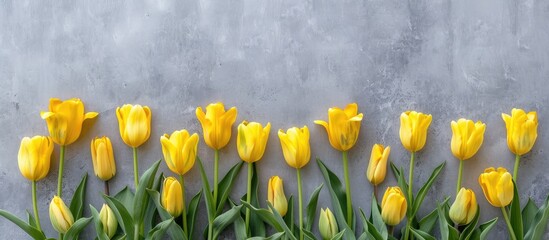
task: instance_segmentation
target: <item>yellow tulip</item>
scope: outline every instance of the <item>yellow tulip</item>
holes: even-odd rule
[[[168,213],[174,217],[180,216],[184,208],[183,203],[183,190],[181,185],[174,177],[169,177],[164,180],[162,192],[162,200],[161,198],[162,205]]]
[[[432,120],[432,116],[429,114],[425,114],[418,112],[412,111],[408,111],[401,114],[400,118],[401,122],[400,131],[399,133],[401,141],[403,145],[408,151],[412,152],[416,152],[420,150],[424,147],[427,137],[427,131],[430,124]]]
[[[25,137],[21,140],[20,148],[18,155],[18,164],[21,174],[26,178],[32,181],[37,181],[43,178],[48,174],[50,166],[51,155],[53,151],[54,145],[50,137],[38,136],[34,136],[33,138]]]
[[[231,137],[232,126],[236,120],[237,114],[237,110],[234,106],[227,111],[226,112],[223,103],[219,102],[210,104],[206,107],[206,112],[205,114],[200,106],[196,110],[196,115],[202,126],[204,136],[204,140],[208,146],[216,150],[219,150],[227,145]]]
[[[193,167],[197,153],[197,150],[199,138],[197,134],[195,133],[191,135],[185,130],[181,130],[179,131],[175,131],[170,135],[165,134],[161,136],[160,141],[162,146],[162,150],[166,163],[171,171],[179,175],[183,175]]]
[[[103,227],[103,231],[107,234],[109,238],[113,237],[117,230],[118,224],[118,222],[114,213],[110,207],[106,204],[103,204],[101,211],[100,209],[99,217]]]
[[[340,151],[346,151],[354,146],[358,138],[361,122],[363,118],[363,114],[358,112],[358,105],[355,103],[351,103],[346,106],[344,110],[336,107],[328,109],[329,118],[328,123],[321,120],[315,120],[314,123],[324,126],[328,134],[330,144],[336,149]]]
[[[513,198],[514,192],[514,186],[511,174],[504,168],[500,167],[496,169],[492,167],[485,169],[484,173],[480,174],[478,181],[488,202],[495,207],[504,207],[510,204]]]
[[[464,225],[468,224],[473,220],[476,215],[478,210],[478,206],[476,198],[475,193],[470,189],[461,188],[459,192],[456,197],[456,198],[449,211],[449,215],[453,222],[460,225]]]
[[[129,146],[134,148],[138,147],[147,141],[150,135],[151,127],[151,118],[152,114],[150,108],[146,106],[126,104],[116,109],[116,113],[119,124],[120,135],[124,142]]]
[[[274,176],[269,179],[268,188],[268,201],[277,211],[281,216],[285,216],[287,209],[288,205],[284,192],[283,184],[283,180],[279,177],[278,176]]]
[[[93,139],[90,146],[93,166],[95,175],[103,181],[107,181],[111,179],[116,173],[116,166],[112,146],[111,142],[109,138],[104,136],[105,137],[97,138]]]
[[[243,121],[238,127],[237,146],[239,155],[242,160],[246,162],[251,163],[255,162],[261,159],[264,153],[269,135],[271,126],[269,122],[263,129],[262,124],[255,122],[251,122]]]
[[[302,129],[295,127],[288,129],[286,133],[283,132],[283,130],[279,130],[278,133],[282,148],[284,157],[288,165],[294,168],[298,169],[303,167],[309,162],[310,158],[310,144],[309,139],[310,135],[307,126],[304,126]]]
[[[383,182],[386,175],[387,165],[388,158],[390,153],[390,147],[388,146],[384,148],[384,146],[380,144],[375,144],[372,149],[370,160],[367,170],[366,174],[368,179],[372,184],[376,186],[382,182]]]
[[[328,207],[325,210],[321,208],[319,220],[319,230],[323,240],[328,240],[333,238],[338,232],[338,226],[335,218],[333,214]]]
[[[406,215],[407,207],[407,203],[406,199],[404,195],[399,187],[389,187],[386,191],[383,197],[381,205],[382,213],[381,211],[381,216],[384,222],[389,225],[392,226],[398,225]]]
[[[91,112],[85,113],[83,103],[78,97],[63,101],[57,98],[50,98],[49,111],[44,111],[40,113],[42,119],[46,121],[49,133],[54,142],[62,146],[69,145],[77,140],[81,133],[83,123],[85,120],[94,118],[99,114],[96,112]]]
[[[502,112],[502,117],[506,125],[507,133],[507,143],[509,148],[511,152],[517,155],[522,155],[528,153],[532,148],[537,138],[537,132],[538,122],[537,113],[534,111],[527,113],[523,110],[514,108],[510,116]]]
[[[453,134],[451,142],[451,148],[453,155],[457,158],[461,160],[466,160],[470,158],[475,155],[482,145],[485,131],[486,125],[480,121],[478,121],[475,123],[471,120],[461,118],[457,122],[452,120],[451,125]]]
[[[67,232],[74,223],[74,219],[72,214],[69,208],[65,204],[61,198],[55,195],[50,204],[49,208],[49,212],[50,220],[54,229],[58,232],[63,234]]]

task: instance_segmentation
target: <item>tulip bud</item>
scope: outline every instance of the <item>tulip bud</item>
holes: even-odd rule
[[[37,181],[43,178],[48,174],[50,167],[50,163],[51,155],[53,151],[54,145],[50,137],[36,136],[32,138],[24,137],[21,141],[20,147],[18,155],[18,164],[21,174],[26,178],[32,181]]]
[[[180,131],[176,131],[169,135],[165,134],[161,136],[160,140],[165,161],[170,170],[175,173],[179,175],[183,175],[193,167],[197,153],[199,137],[196,133],[189,135],[186,129]]]
[[[103,204],[101,211],[100,209],[99,217],[103,227],[103,231],[107,234],[109,238],[113,237],[117,230],[118,224],[118,222],[112,210],[107,204]]]
[[[401,114],[400,118],[401,122],[400,131],[399,133],[401,141],[403,145],[408,151],[412,152],[416,152],[422,149],[426,142],[427,135],[427,131],[432,120],[432,116],[429,114],[425,114],[418,112],[412,111],[408,111]]]
[[[279,177],[278,176],[274,176],[269,179],[268,192],[268,200],[273,206],[281,216],[285,216],[287,209],[288,205],[284,192],[283,184],[283,180]]]
[[[251,122],[243,121],[238,127],[237,146],[239,155],[242,160],[246,162],[251,163],[255,162],[261,159],[264,153],[269,135],[271,125],[269,123],[263,128],[261,124],[256,122]]]
[[[49,111],[40,113],[42,119],[46,121],[51,138],[56,143],[63,146],[69,145],[77,140],[81,133],[83,123],[85,120],[94,118],[99,114],[96,112],[91,112],[85,113],[83,101],[77,98],[73,98],[65,101],[55,98],[50,98]]]
[[[325,210],[321,208],[321,210],[319,220],[319,230],[323,240],[328,240],[333,238],[338,232],[338,226],[335,218],[329,208],[326,208]]]
[[[406,215],[407,207],[407,201],[404,195],[399,187],[389,187],[386,191],[383,197],[381,207],[382,211],[381,216],[384,222],[389,225],[392,226],[398,225]]]
[[[183,190],[180,183],[176,179],[172,177],[167,177],[164,181],[162,192],[162,205],[166,210],[169,213],[174,217],[180,216],[183,210]]]
[[[291,128],[285,133],[281,130],[279,130],[278,134],[281,144],[283,152],[284,157],[288,165],[294,168],[298,169],[303,167],[309,162],[310,158],[310,152],[309,131],[306,125],[300,129],[296,127]]]
[[[366,175],[369,181],[375,186],[383,182],[386,175],[387,166],[387,162],[390,152],[390,148],[388,145],[385,149],[384,146],[379,144],[375,144],[372,149],[370,160],[367,170]]]
[[[208,146],[216,150],[219,150],[227,145],[231,137],[231,129],[236,119],[237,115],[237,110],[234,106],[227,111],[226,112],[223,103],[219,102],[210,104],[206,107],[206,112],[205,114],[200,106],[196,110],[196,115],[202,126],[204,138],[204,140]]]
[[[110,139],[107,137],[97,138],[97,137],[91,141],[91,147],[90,145],[93,166],[95,175],[103,181],[107,181],[111,179],[116,173],[116,166],[112,146]]]
[[[449,211],[449,215],[453,222],[460,225],[464,225],[469,224],[473,220],[476,215],[478,210],[478,206],[476,198],[475,193],[470,189],[461,188],[456,197],[456,198]]]
[[[467,120],[462,118],[457,121],[452,121],[451,126],[453,134],[451,142],[451,149],[454,156],[460,160],[466,160],[470,158],[477,153],[483,143],[484,133],[487,126],[479,120],[475,123],[471,120]]]
[[[74,222],[73,216],[69,208],[65,204],[61,198],[55,195],[50,204],[49,211],[50,220],[54,229],[58,232],[63,234],[67,232],[70,228]]]
[[[484,173],[480,174],[478,181],[488,202],[495,207],[504,207],[510,204],[513,198],[514,194],[514,185],[511,174],[504,168],[500,167],[496,169],[492,167],[485,169]]]
[[[360,125],[363,118],[363,114],[358,112],[358,105],[355,103],[351,103],[346,106],[344,110],[336,107],[328,109],[329,120],[327,122],[320,120],[315,120],[314,123],[324,126],[328,134],[330,144],[336,149],[340,151],[346,151],[353,147],[357,141],[360,129]]]
[[[126,104],[116,109],[117,118],[119,123],[119,129],[122,140],[129,146],[134,148],[138,147],[148,140],[150,135],[151,125],[151,116],[152,116],[150,108],[146,106]]]
[[[532,148],[537,138],[537,132],[538,122],[537,113],[534,111],[527,113],[523,110],[513,108],[511,116],[510,116],[502,112],[502,117],[506,125],[507,133],[507,143],[509,148],[511,152],[517,155],[523,155],[529,152]]]

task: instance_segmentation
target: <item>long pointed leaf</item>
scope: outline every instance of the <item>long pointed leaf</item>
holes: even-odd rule
[[[223,211],[223,209],[230,194],[232,190],[232,188],[237,177],[244,162],[243,161],[239,161],[239,163],[235,164],[227,173],[218,184],[218,196],[216,209],[216,216],[220,215]]]
[[[202,191],[199,191],[190,201],[187,210],[188,208],[187,217],[188,229],[189,233],[188,234],[189,238],[193,239],[194,230],[194,226],[196,219],[197,212],[199,203],[200,203],[200,199],[202,195]]]
[[[166,232],[170,227],[171,225],[175,225],[174,222],[173,218],[172,218],[159,223],[154,228],[149,231],[147,235],[146,240],[158,240],[162,239]]]
[[[127,187],[129,186],[125,186],[122,190],[114,195],[115,200],[116,199],[124,205],[128,211],[128,212],[132,213],[133,211],[134,194],[130,188]]]
[[[198,156],[197,156],[196,160],[197,160],[199,168],[201,175],[203,188],[203,192],[205,199],[206,207],[209,223],[213,222],[214,218],[215,218],[216,208],[214,205],[214,202],[212,194],[210,188],[210,186],[207,175],[206,175],[202,162]]]
[[[310,231],[316,218],[316,212],[319,194],[323,186],[323,184],[321,184],[315,189],[311,195],[311,196],[306,208],[307,214],[306,218],[304,220],[304,225],[305,229]]]
[[[417,212],[421,206],[424,199],[428,191],[444,167],[446,163],[447,162],[444,162],[434,169],[431,175],[427,181],[421,188],[417,194],[416,198],[414,199],[412,216],[416,216]]]
[[[217,239],[219,235],[224,229],[235,221],[240,215],[240,210],[242,206],[240,205],[231,209],[215,218],[212,224],[213,226],[213,239]]]
[[[0,215],[10,221],[16,225],[24,231],[30,236],[34,239],[41,240],[46,239],[45,235],[42,232],[28,224],[14,215],[6,211],[2,210],[0,210]]]
[[[134,239],[134,224],[133,219],[131,215],[123,204],[115,198],[104,195],[103,196],[103,197],[106,202],[109,206],[113,212],[117,219],[119,224],[126,235],[128,239]]]
[[[427,233],[420,230],[411,228],[410,230],[413,234],[414,236],[420,240],[436,240],[436,238]]]
[[[91,222],[92,218],[93,217],[90,217],[86,218],[81,218],[79,219],[75,222],[73,224],[66,233],[63,238],[65,240],[70,240],[77,239],[81,231]]]
[[[261,221],[260,217],[255,214],[251,211],[250,218],[250,234],[253,236],[262,236],[260,237],[266,236],[266,232],[265,225],[263,221]],[[252,162],[253,166],[252,179],[251,204],[254,206],[260,206],[259,202],[259,198],[257,194],[258,192],[259,184],[259,180],[257,168],[257,164]]]
[[[104,232],[103,225],[100,219],[98,211],[90,204],[89,206],[93,219],[96,232],[97,239],[100,240],[109,240],[109,239],[108,235]]]
[[[149,204],[149,196],[147,193],[146,189],[150,189],[153,188],[153,184],[155,180],[155,176],[159,166],[161,160],[158,160],[147,170],[145,172],[141,177],[135,195],[133,206],[134,211],[132,216],[133,216],[134,221],[138,221],[140,227],[143,223],[145,214]]]
[[[381,217],[380,209],[378,205],[377,201],[374,195],[372,193],[372,201],[371,208],[372,222],[374,226],[379,232],[383,239],[387,239],[388,235],[388,231],[386,225]],[[364,214],[361,209],[361,214]]]
[[[165,221],[173,218],[163,207],[161,204],[160,196],[159,192],[154,190],[148,189],[147,191],[156,207],[159,215],[162,221]],[[176,224],[172,224],[168,230],[168,233],[172,239],[187,239],[187,238],[184,233],[180,226]]]
[[[526,205],[525,206],[522,211],[523,230],[527,232],[529,231],[529,227],[530,227],[539,209],[535,203],[531,198],[529,198]]]
[[[364,231],[368,233],[374,240],[383,240],[385,239],[379,232],[374,225],[367,220],[365,215],[361,208],[359,211],[363,222],[364,227]]]
[[[514,186],[514,194],[513,199],[511,203],[509,217],[513,230],[514,233],[517,240],[523,240],[524,235],[523,232],[522,214],[521,210],[520,201],[520,197],[518,194],[516,183],[513,180]]]
[[[69,209],[73,215],[74,219],[80,219],[82,215],[82,213],[84,206],[84,202],[85,192],[87,180],[87,174],[88,173],[84,174],[78,186],[73,195],[70,205]]]
[[[544,203],[539,209],[533,221],[532,222],[528,231],[525,239],[532,240],[539,240],[543,238],[548,221],[549,217],[549,196],[548,196],[545,201]]]

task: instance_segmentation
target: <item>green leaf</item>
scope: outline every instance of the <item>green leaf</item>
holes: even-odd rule
[[[155,205],[157,209],[157,211],[162,221],[165,221],[173,218],[163,207],[161,203],[160,197],[160,193],[158,191],[149,189],[147,191],[151,199]],[[184,232],[178,224],[172,224],[170,228],[168,229],[168,233],[172,239],[187,239],[184,233]]]
[[[200,204],[200,199],[202,195],[202,191],[199,191],[190,201],[187,210],[188,208],[187,217],[188,229],[189,233],[188,234],[189,238],[192,238],[194,233],[194,228],[199,202]]]
[[[430,233],[435,225],[438,219],[438,213],[436,207],[433,211],[419,221],[419,230],[420,230],[424,232]],[[448,201],[448,197],[445,202],[442,203],[446,205],[446,201]]]
[[[342,239],[344,235],[345,229],[341,231],[332,237],[331,240],[338,240]]]
[[[528,232],[537,213],[539,209],[535,203],[531,198],[528,198],[527,204],[526,204],[522,210],[522,213],[523,229]]]
[[[216,208],[214,205],[214,202],[212,194],[210,189],[210,185],[208,181],[208,178],[204,170],[204,168],[202,162],[198,156],[197,157],[196,161],[197,160],[199,168],[201,174],[203,189],[203,193],[205,198],[206,208],[208,216],[209,223],[211,224],[215,218]]]
[[[516,184],[513,180],[514,190],[514,194],[513,199],[511,203],[509,215],[509,219],[513,229],[513,231],[517,240],[522,240],[524,236],[523,231],[523,226],[521,212],[520,199],[516,185]]]
[[[534,219],[533,219],[525,238],[526,239],[531,240],[535,240],[542,239],[548,222],[549,216],[549,196],[548,196],[545,201],[543,205],[541,206],[536,214]]]
[[[439,215],[438,220],[439,218],[439,224],[441,235],[441,239],[455,240],[459,239],[459,234],[458,230],[453,227],[448,221],[449,217],[447,216],[448,212],[448,205],[446,200],[444,204],[438,204],[437,210]]]
[[[157,223],[158,214],[156,210],[157,208],[155,204],[151,201],[149,201],[149,202],[146,209],[143,223],[144,225],[144,231],[145,233],[150,231]],[[160,187],[162,182],[164,181],[165,177],[163,173],[160,173],[156,178],[151,188],[145,190],[147,191],[151,189],[155,190],[159,192],[160,192]]]
[[[90,217],[86,218],[81,218],[79,219],[75,222],[73,224],[69,229],[62,239],[66,240],[70,240],[77,239],[81,231],[91,222],[92,218],[93,217]]]
[[[240,213],[233,223],[234,227],[235,237],[235,239],[246,239],[247,237],[245,222]]]
[[[295,236],[293,236],[293,235],[288,227],[278,212],[272,208],[272,206],[269,202],[268,205],[270,210],[257,208],[244,201],[242,201],[242,205],[247,208],[249,208],[251,212],[253,212],[258,216],[265,222],[273,227],[278,232],[285,232],[287,237],[293,240],[296,240]]]
[[[383,239],[387,239],[388,235],[388,233],[386,225],[383,220],[381,216],[380,209],[378,205],[377,200],[373,194],[372,193],[371,203],[372,201],[371,208],[371,217],[373,221],[372,222],[374,226],[379,232]],[[364,214],[361,208],[360,210],[362,215],[364,215]]]
[[[93,219],[96,232],[97,239],[100,240],[109,240],[109,239],[108,235],[104,232],[103,225],[100,219],[98,211],[90,204],[89,206]]]
[[[323,186],[323,184],[321,184],[314,190],[306,207],[307,215],[303,220],[304,220],[304,228],[307,230],[311,231],[314,222],[316,218],[316,212],[319,194]]]
[[[304,235],[304,239],[309,240],[317,240],[313,233],[309,230],[305,229],[303,231]]]
[[[472,239],[486,240],[489,232],[497,222],[498,218],[495,218],[482,224],[479,227],[473,234]]]
[[[411,208],[412,210],[413,196],[408,196],[408,188],[409,186],[405,179],[405,178],[403,174],[401,174],[405,171],[402,169],[399,170],[396,165],[392,162],[390,162],[391,169],[397,181],[397,183],[401,190],[404,194],[407,200],[407,207],[408,211],[406,213],[408,219],[413,219]]]
[[[270,211],[277,221],[277,222],[281,223],[283,229],[286,234],[286,237],[292,240],[297,240],[291,231],[285,223],[283,219],[276,209],[270,204],[272,203],[267,202]]]
[[[227,173],[218,184],[218,195],[216,211],[216,216],[220,215],[223,211],[225,205],[230,194],[232,190],[232,188],[237,177],[244,162],[243,161],[239,161],[239,163],[235,164]]]
[[[370,239],[380,240],[384,240],[385,239],[379,232],[374,225],[367,220],[363,211],[361,210],[363,209],[359,209],[360,216],[363,222],[363,227],[365,232],[367,232],[370,237]]]
[[[30,236],[34,239],[44,240],[46,238],[44,234],[36,228],[35,228],[8,212],[3,210],[0,210],[0,215],[10,221],[16,225],[24,231]]]
[[[121,202],[114,198],[104,195],[103,196],[104,199],[111,209],[116,217],[120,226],[128,239],[134,239],[134,223],[133,219],[130,214],[126,208]]]
[[[36,221],[34,217],[33,217],[29,211],[26,211],[28,220],[28,224],[31,226],[35,228],[37,228]]]
[[[122,190],[114,195],[115,200],[116,199],[124,205],[128,211],[128,212],[132,213],[133,212],[133,208],[134,194],[126,185]]]
[[[212,224],[213,226],[213,239],[217,239],[219,235],[226,227],[234,222],[240,215],[240,210],[242,206],[240,206],[242,205],[236,206],[215,218]]]
[[[410,228],[410,230],[417,239],[422,240],[436,240],[436,238],[427,233],[417,229]]]
[[[136,220],[140,227],[143,223],[145,214],[149,204],[149,196],[147,193],[146,189],[150,189],[153,188],[153,184],[155,179],[155,176],[159,166],[161,160],[157,160],[148,170],[147,169],[141,177],[138,185],[134,199],[133,208],[134,211],[132,216],[135,222]]]
[[[173,218],[172,218],[159,223],[152,229],[148,232],[146,239],[149,240],[157,240],[162,239],[166,232],[170,227],[172,225],[177,225],[172,223],[174,223],[174,222]],[[184,236],[179,236],[182,237]]]
[[[468,224],[467,224],[463,230],[460,235],[460,240],[466,240],[470,239],[474,232],[477,224],[479,220],[480,212],[480,208],[477,203],[477,209],[478,209],[472,221]]]
[[[287,207],[287,212],[285,216],[283,218],[287,226],[289,226],[291,231],[295,236],[296,234],[296,229],[294,229],[294,213],[293,200],[293,196],[290,196],[290,197],[287,202],[288,202]],[[297,234],[299,234],[299,229],[297,229]]]
[[[251,236],[266,236],[266,232],[265,225],[263,221],[261,221],[260,217],[255,214],[251,211],[250,218],[250,232]],[[252,175],[251,198],[251,202],[252,206],[260,206],[259,202],[259,198],[257,194],[258,192],[259,185],[259,181],[257,169],[257,165],[256,163],[252,163],[253,170]]]
[[[275,240],[279,239],[283,236],[284,236],[285,233],[283,232],[278,232],[268,237],[252,237],[247,239],[250,240]]]
[[[434,169],[431,175],[427,181],[421,188],[417,194],[416,198],[414,199],[413,206],[412,215],[410,216],[414,216],[418,213],[417,212],[421,206],[424,199],[428,191],[444,167],[446,163],[444,162]]]
[[[73,195],[70,205],[69,209],[73,215],[74,219],[79,219],[82,217],[82,213],[84,206],[84,202],[85,192],[87,180],[87,173],[85,173],[82,178],[78,186]]]

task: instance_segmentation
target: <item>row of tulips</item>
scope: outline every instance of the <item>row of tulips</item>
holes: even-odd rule
[[[57,194],[52,197],[49,212],[51,225],[59,234],[58,239],[75,239],[88,224],[93,221],[98,239],[162,239],[166,233],[173,239],[191,239],[199,235],[207,239],[216,239],[228,226],[232,225],[236,239],[317,239],[311,228],[316,218],[318,197],[323,185],[318,186],[310,197],[305,209],[303,205],[301,169],[307,166],[310,160],[309,130],[307,126],[277,131],[285,161],[289,166],[296,169],[298,192],[298,221],[294,222],[294,197],[286,198],[282,179],[277,176],[270,177],[268,185],[267,208],[261,208],[257,197],[258,177],[255,163],[263,158],[271,125],[244,121],[237,126],[237,150],[242,162],[236,164],[219,180],[219,153],[231,140],[231,130],[237,116],[237,109],[233,107],[226,111],[222,103],[214,103],[207,106],[205,113],[201,107],[196,108],[196,116],[202,126],[204,142],[214,151],[214,169],[212,186],[197,154],[199,135],[183,129],[160,137],[164,162],[176,177],[167,177],[157,172],[160,161],[156,162],[138,178],[138,147],[148,140],[151,132],[151,110],[145,106],[128,104],[116,109],[121,139],[133,150],[134,180],[134,191],[127,187],[111,196],[108,181],[117,174],[114,153],[110,139],[106,137],[93,138],[90,148],[95,175],[105,184],[104,203],[99,212],[90,204],[91,217],[82,217],[87,180],[85,174],[67,207],[62,198],[62,186],[65,148],[78,139],[85,120],[97,117],[99,113],[91,112],[85,113],[83,103],[78,99],[65,100],[50,99],[49,111],[40,114],[47,124],[50,136],[26,137],[22,139],[18,156],[18,165],[23,176],[32,182],[33,215],[29,213],[25,221],[3,210],[0,215],[14,223],[35,239],[48,239],[42,230],[36,202],[36,182],[47,176],[54,144],[60,145],[60,152]],[[486,239],[497,218],[478,225],[480,211],[474,191],[460,186],[464,162],[474,156],[482,145],[486,127],[485,123],[462,119],[451,122],[452,136],[451,149],[454,156],[460,161],[455,199],[450,206],[449,197],[437,203],[437,207],[425,216],[419,217],[418,212],[428,191],[444,167],[445,162],[436,167],[427,181],[415,192],[413,187],[415,154],[425,146],[432,115],[411,111],[401,113],[400,139],[404,148],[410,152],[410,162],[407,182],[404,169],[390,163],[390,167],[399,185],[386,188],[379,205],[377,189],[386,177],[391,147],[374,144],[365,176],[374,188],[369,217],[361,209],[353,209],[349,175],[348,152],[356,143],[364,114],[358,112],[358,104],[352,103],[343,108],[329,108],[327,121],[318,120],[314,123],[325,127],[331,146],[342,153],[344,183],[318,158],[317,162],[331,197],[332,208],[321,208],[318,223],[321,239],[437,239],[432,235],[437,221],[442,239]],[[516,182],[520,157],[529,152],[536,141],[538,122],[536,112],[527,113],[519,109],[513,109],[511,115],[501,114],[507,129],[507,145],[516,156],[513,176],[503,168],[488,168],[479,177],[478,181],[488,202],[501,210],[509,231],[510,239],[542,239],[549,216],[549,197],[540,208],[531,200],[521,209]],[[204,188],[190,199],[186,197],[184,176],[194,166],[197,161]],[[247,165],[248,178],[246,194],[239,199],[230,198],[231,189],[243,164]],[[206,204],[207,226],[202,234],[195,234],[197,210],[202,198]],[[407,221],[400,234],[393,232],[394,226],[399,225],[405,217]],[[359,214],[363,231],[358,231],[355,214]],[[271,226],[276,233],[267,237],[266,225]]]

